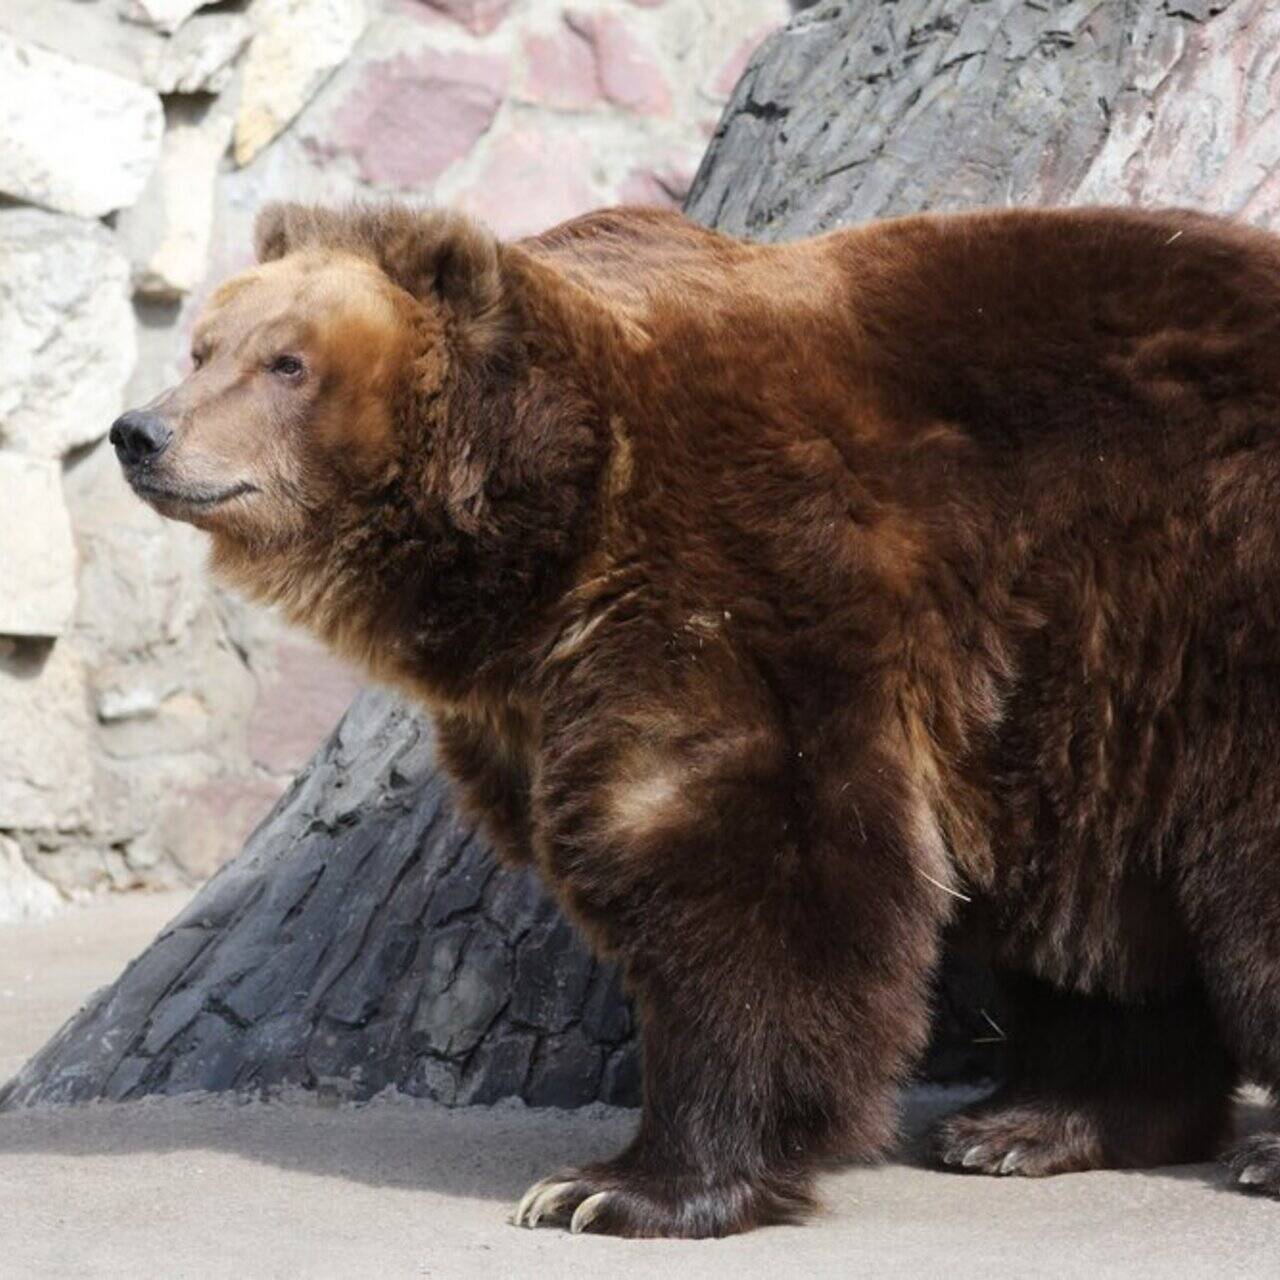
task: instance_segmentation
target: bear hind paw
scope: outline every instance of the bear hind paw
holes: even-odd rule
[[[1087,1124],[1072,1123],[1072,1118],[1046,1106],[1042,1109],[1029,1105],[1012,1105],[1005,1107],[962,1112],[944,1119],[933,1133],[933,1151],[940,1164],[965,1172],[1003,1176],[1014,1175],[1036,1177],[1100,1167],[1105,1163]]]
[[[1229,1152],[1224,1159],[1231,1185],[1241,1190],[1280,1198],[1280,1133],[1262,1133],[1243,1141]]]

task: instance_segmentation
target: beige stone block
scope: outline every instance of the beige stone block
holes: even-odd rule
[[[116,75],[0,33],[0,192],[48,208],[88,218],[98,218],[132,203],[140,194],[158,158],[163,119],[160,100],[153,90]]]
[[[0,445],[47,458],[57,458],[104,435],[123,406],[123,392],[136,359],[136,328],[130,300],[129,263],[111,234],[101,225],[33,208],[0,208]]]
[[[72,829],[90,821],[93,785],[90,718],[82,663],[68,642],[0,640],[0,829]]]
[[[58,464],[13,453],[0,453],[0,636],[53,637],[63,634],[72,620],[76,599],[76,554]]]
[[[348,58],[371,18],[366,0],[265,0],[253,13],[258,26],[247,55],[241,99],[235,127],[234,154],[238,165],[246,164],[288,126],[328,78]]]

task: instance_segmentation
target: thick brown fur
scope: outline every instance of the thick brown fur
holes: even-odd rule
[[[719,1235],[801,1216],[821,1162],[882,1155],[894,1139],[895,1093],[926,1041],[931,980],[945,927],[987,951],[1014,985],[1013,1075],[1001,1096],[941,1127],[939,1157],[966,1168],[1030,1174],[1205,1158],[1225,1142],[1229,1093],[1242,1075],[1280,1085],[1280,241],[1244,227],[1184,212],[1010,211],[893,220],[782,247],[748,246],[654,210],[605,210],[512,245],[453,214],[275,207],[260,222],[261,267],[222,289],[196,333],[201,368],[151,409],[173,429],[172,443],[128,472],[157,508],[211,531],[216,569],[435,709],[445,763],[509,860],[534,863],[600,951],[621,961],[643,1022],[645,1102],[637,1138],[616,1160],[560,1174],[531,1191],[517,1219],[629,1235]],[[1280,1138],[1257,1138],[1231,1165],[1242,1184],[1280,1195]],[[304,371],[271,363],[281,348],[299,353]]]

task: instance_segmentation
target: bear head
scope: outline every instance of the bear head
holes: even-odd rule
[[[537,273],[530,259],[460,214],[392,206],[343,210],[273,203],[256,222],[257,264],[215,290],[193,330],[190,370],[178,385],[116,421],[110,434],[130,486],[160,514],[198,526],[212,536],[214,570],[251,596],[271,602],[353,657],[383,668],[391,651],[412,668],[486,643],[549,582],[580,542],[600,453],[600,437],[581,381],[561,359],[549,371],[529,294]]]

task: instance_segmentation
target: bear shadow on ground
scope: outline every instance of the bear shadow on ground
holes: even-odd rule
[[[380,1187],[435,1191],[450,1196],[514,1202],[532,1182],[563,1165],[609,1157],[629,1138],[638,1117],[635,1112],[594,1105],[574,1112],[509,1105],[459,1109],[401,1099],[380,1099],[370,1103],[327,1106],[303,1094],[291,1101],[247,1102],[203,1096],[63,1107],[34,1107],[0,1116],[0,1154],[48,1153],[86,1159],[172,1151],[219,1151],[280,1168]],[[927,1157],[926,1130],[934,1120],[982,1096],[983,1089],[923,1087],[910,1092],[904,1110],[903,1140],[889,1163],[931,1170],[940,1178],[978,1180],[980,1176],[936,1170]],[[1221,1171],[1212,1163],[1132,1171],[1132,1176],[1168,1178],[1224,1189]],[[1263,1102],[1248,1100],[1237,1107],[1237,1130],[1246,1135],[1265,1128],[1270,1110]]]

